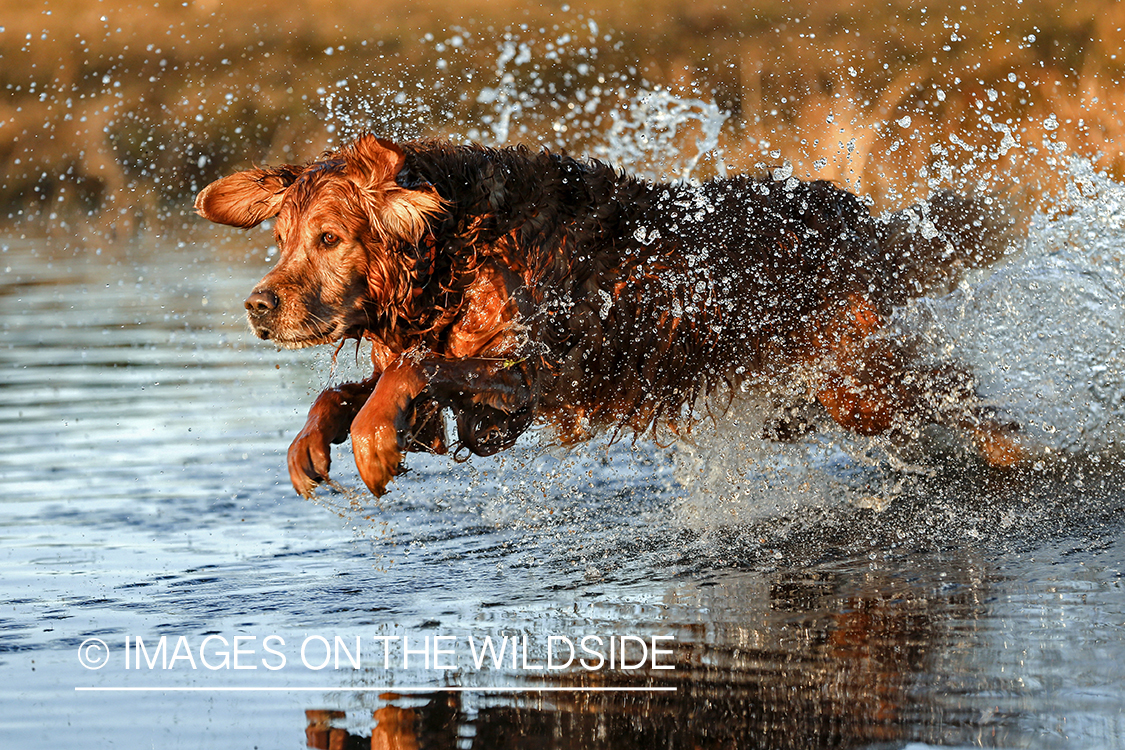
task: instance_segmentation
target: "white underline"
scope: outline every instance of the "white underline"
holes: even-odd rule
[[[74,687],[75,691],[82,692],[386,692],[395,693],[418,692],[676,692],[678,687],[517,687],[511,686],[489,687],[427,687],[411,686],[407,687],[391,686],[360,687],[194,687]]]

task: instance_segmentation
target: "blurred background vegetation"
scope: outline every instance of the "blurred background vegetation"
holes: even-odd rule
[[[365,4],[340,0],[291,0],[285,3],[207,0],[1,0],[0,9],[0,218],[66,232],[84,225],[118,233],[190,225],[190,198],[206,181],[250,164],[304,161],[364,127],[397,138],[437,136],[540,145],[615,158],[607,133],[634,137],[684,101],[694,113],[671,137],[673,145],[719,147],[693,169],[694,176],[774,167],[845,183],[884,206],[943,185],[966,189],[1010,189],[1038,196],[1059,190],[1062,158],[1080,153],[1120,180],[1125,171],[1125,4],[1117,0],[880,1],[672,0],[524,3],[513,0]],[[647,173],[675,175],[681,166],[649,164]],[[638,107],[637,92],[662,93]]]

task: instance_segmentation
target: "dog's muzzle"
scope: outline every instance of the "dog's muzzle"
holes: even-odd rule
[[[256,335],[265,340],[270,339],[270,329],[268,323],[268,319],[280,305],[280,301],[277,295],[268,289],[256,290],[245,300],[248,320]]]

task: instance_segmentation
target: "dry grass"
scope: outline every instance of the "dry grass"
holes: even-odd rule
[[[308,0],[288,3],[148,2],[53,0],[38,6],[4,0],[0,25],[0,83],[8,92],[0,108],[0,201],[12,221],[35,217],[49,225],[76,216],[118,231],[150,223],[182,225],[187,198],[205,181],[240,164],[308,159],[349,127],[370,125],[393,135],[488,133],[498,109],[479,95],[496,84],[499,41],[505,31],[529,44],[531,59],[508,63],[510,95],[526,95],[508,139],[590,149],[620,103],[646,81],[716,104],[732,113],[721,135],[723,158],[735,170],[790,161],[797,174],[844,181],[880,203],[895,203],[936,186],[1004,188],[1035,196],[1058,187],[1058,157],[1082,153],[1119,178],[1125,173],[1125,4],[1114,1],[961,3],[855,2],[780,3],[652,0],[594,7],[469,0],[455,5],[427,1],[388,9],[380,3],[364,14],[344,0]],[[353,114],[352,121],[326,121],[328,93],[334,94],[335,114]],[[465,44],[441,46],[461,29]],[[581,117],[570,116],[577,101],[583,104]]]

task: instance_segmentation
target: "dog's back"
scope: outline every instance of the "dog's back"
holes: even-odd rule
[[[700,186],[655,186],[659,194],[645,220],[670,238],[690,263],[692,259],[731,264],[723,271],[741,284],[738,288],[765,303],[753,318],[783,318],[795,324],[814,309],[859,293],[884,314],[913,297],[949,291],[967,270],[991,265],[1013,246],[1013,223],[988,196],[966,198],[940,191],[925,202],[883,217],[873,217],[861,199],[829,182],[736,178],[715,180]]]
[[[859,198],[826,182],[777,181],[740,177],[699,184],[652,185],[624,180],[619,215],[607,240],[587,232],[588,242],[570,251],[580,259],[565,280],[574,303],[556,353],[561,355],[562,380],[574,384],[568,397],[591,404],[587,417],[597,422],[643,425],[662,415],[675,419],[684,405],[720,384],[739,385],[750,379],[766,382],[788,378],[794,367],[834,347],[829,330],[858,305],[870,306],[880,318],[910,298],[951,286],[966,269],[994,262],[1008,247],[1008,225],[994,218],[985,201],[940,194],[927,204],[897,213],[888,220],[875,219]]]

